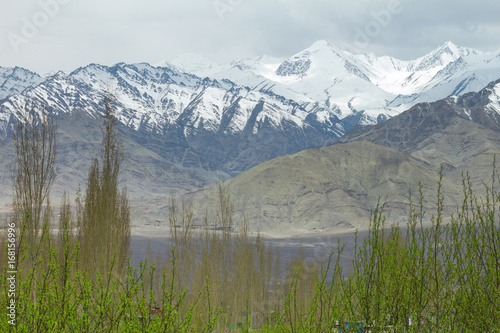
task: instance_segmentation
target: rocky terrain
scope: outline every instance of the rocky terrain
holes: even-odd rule
[[[300,229],[351,227],[364,221],[378,198],[385,190],[398,195],[386,204],[394,221],[403,221],[402,196],[420,180],[433,184],[440,165],[444,165],[444,174],[451,183],[460,184],[462,170],[475,169],[472,178],[478,184],[491,170],[491,161],[498,148],[498,118],[500,113],[498,81],[484,86],[500,76],[500,56],[498,52],[483,52],[445,43],[426,55],[412,61],[404,61],[386,56],[353,54],[321,41],[287,59],[278,59],[265,56],[220,65],[200,56],[190,55],[162,64],[118,64],[111,66],[90,64],[68,73],[59,72],[44,76],[21,68],[0,68],[0,209],[8,212],[12,192],[10,179],[14,156],[11,138],[14,124],[30,102],[57,120],[59,146],[58,175],[53,191],[55,203],[65,189],[72,195],[85,184],[90,161],[99,154],[100,128],[104,97],[112,98],[125,148],[125,161],[120,181],[129,188],[135,223],[162,223],[165,219],[169,196],[196,192],[196,196],[209,197],[207,190],[199,190],[217,181],[239,176],[227,182],[237,202],[237,209],[245,212],[255,226],[269,229],[278,228],[284,223]],[[348,150],[331,145],[340,139],[341,143],[364,141],[376,144],[351,145]],[[386,169],[391,171],[381,175],[373,170]],[[450,198],[454,198],[456,188],[450,188]],[[320,149],[313,156],[308,148]],[[397,178],[388,177],[396,171]],[[400,170],[412,170],[408,175]]]
[[[346,135],[333,145],[318,149],[309,149],[292,155],[280,157],[261,164],[224,183],[235,202],[235,210],[253,222],[252,227],[264,231],[293,230],[297,233],[310,232],[335,228],[367,228],[371,209],[375,208],[379,199],[386,204],[387,219],[391,223],[406,222],[408,214],[408,194],[411,190],[416,201],[419,181],[422,185],[428,219],[435,212],[437,187],[441,165],[443,169],[442,189],[445,199],[445,210],[448,215],[454,212],[463,199],[462,188],[462,176],[468,172],[476,194],[484,194],[483,182],[491,183],[494,156],[500,154],[500,128],[498,118],[500,80],[490,84],[478,93],[469,93],[459,97],[452,97],[432,103],[421,103],[407,111],[382,123],[367,127],[354,134]],[[207,208],[214,205],[214,187],[195,193],[190,197],[198,208],[202,202]]]

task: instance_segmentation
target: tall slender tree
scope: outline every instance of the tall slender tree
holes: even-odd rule
[[[101,274],[107,273],[114,257],[115,258],[114,269],[115,273],[120,273],[124,270],[130,239],[130,208],[126,188],[120,191],[118,187],[118,177],[124,154],[120,136],[116,127],[118,123],[113,113],[112,102],[108,97],[104,102],[105,107],[104,122],[102,130],[103,135],[100,162],[96,157],[90,168],[85,198],[78,223],[79,239],[86,268],[91,271],[98,269]]]
[[[40,248],[40,239],[44,222],[48,223],[51,212],[49,196],[51,187],[56,177],[56,133],[54,119],[48,116],[45,105],[40,105],[27,101],[24,111],[18,118],[13,136],[13,140],[16,154],[15,167],[13,175],[14,185],[14,219],[20,231],[20,242],[26,244],[29,256],[33,262]]]

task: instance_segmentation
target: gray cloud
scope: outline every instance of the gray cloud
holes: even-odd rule
[[[459,45],[485,50],[500,50],[500,2],[493,0],[466,1],[394,0],[361,0],[357,1],[321,0],[310,1],[296,0],[152,0],[145,1],[124,0],[30,0],[2,2],[0,6],[0,66],[21,66],[41,72],[59,69],[71,70],[91,62],[110,64],[118,62],[155,62],[172,58],[182,52],[199,52],[220,61],[250,57],[265,54],[276,56],[290,56],[320,39],[361,52],[373,52],[408,59],[417,57],[450,40]],[[36,32],[26,37],[27,24],[34,24]]]

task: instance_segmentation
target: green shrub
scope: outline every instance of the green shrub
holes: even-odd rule
[[[174,200],[170,204],[171,248],[166,258],[148,259],[135,268],[128,264],[122,276],[115,275],[116,260],[112,260],[105,275],[82,268],[80,246],[70,228],[72,215],[65,204],[67,222],[60,221],[60,233],[51,237],[47,225],[43,229],[34,249],[39,255],[32,267],[26,253],[30,247],[20,243],[16,266],[16,297],[9,297],[9,265],[3,256],[4,270],[0,277],[0,332],[333,332],[384,331],[419,332],[492,332],[500,330],[500,242],[499,214],[500,193],[496,190],[498,179],[495,167],[490,184],[485,186],[485,198],[475,196],[467,173],[463,178],[464,202],[449,219],[443,215],[443,197],[439,189],[436,197],[438,212],[426,219],[421,185],[415,202],[410,194],[408,220],[404,225],[389,225],[384,216],[384,204],[380,202],[371,213],[369,234],[362,240],[356,240],[351,269],[347,270],[339,263],[346,244],[331,244],[333,248],[326,262],[309,263],[303,253],[295,259],[284,276],[279,273],[280,259],[260,236],[250,242],[246,221],[241,221],[239,233],[232,233],[229,228],[235,223],[229,195],[219,186],[220,213],[212,219],[206,217],[204,227],[195,230],[190,206],[183,202],[179,211]],[[15,326],[8,323],[10,299],[15,299],[16,311]],[[10,244],[4,236],[3,248]]]

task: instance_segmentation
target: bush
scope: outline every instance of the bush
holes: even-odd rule
[[[0,332],[248,332],[258,330],[262,332],[351,332],[371,331],[434,332],[464,331],[481,332],[498,331],[500,327],[500,240],[499,214],[500,193],[497,189],[498,176],[494,162],[490,185],[485,185],[485,198],[474,196],[468,173],[463,176],[464,202],[448,220],[443,214],[442,174],[436,197],[438,210],[427,222],[421,184],[415,204],[410,192],[408,221],[404,226],[388,225],[384,215],[384,204],[379,202],[371,214],[368,235],[362,241],[356,236],[352,265],[348,273],[339,261],[346,245],[338,242],[325,262],[309,262],[302,252],[288,264],[287,272],[282,276],[280,255],[258,235],[254,241],[249,240],[247,220],[236,221],[229,194],[220,183],[217,187],[217,214],[213,217],[205,216],[203,226],[195,226],[192,210],[184,200],[178,205],[173,198],[170,203],[170,249],[166,258],[147,258],[136,268],[124,263],[130,233],[127,196],[117,190],[117,177],[122,152],[115,135],[103,136],[111,141],[103,152],[103,161],[111,154],[100,172],[97,162],[91,170],[86,198],[113,197],[106,205],[101,199],[77,204],[77,213],[73,214],[65,195],[61,206],[58,235],[51,235],[48,229],[50,213],[44,214],[43,224],[34,226],[36,232],[24,237],[33,218],[29,209],[16,211],[16,219],[7,222],[1,246],[7,249],[0,257],[4,269],[0,276]],[[109,217],[109,228],[116,231],[112,249],[106,245],[102,226],[93,228],[101,216]],[[91,246],[93,237],[101,241],[97,250]],[[100,258],[98,249],[105,249],[107,255]],[[36,203],[38,217],[44,204]],[[50,212],[48,202],[44,211]]]

